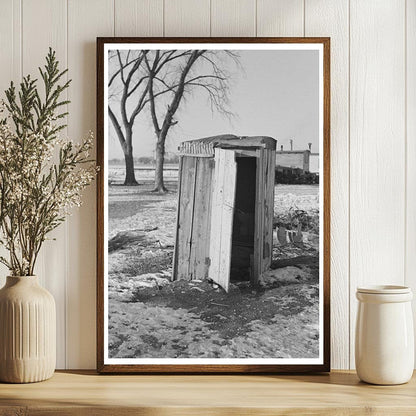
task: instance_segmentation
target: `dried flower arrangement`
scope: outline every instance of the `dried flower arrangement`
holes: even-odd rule
[[[70,81],[59,84],[68,70],[60,71],[54,50],[49,49],[44,68],[39,70],[44,86],[44,93],[39,93],[36,79],[32,79],[29,75],[24,77],[17,92],[13,82],[6,92],[6,102],[1,103],[0,114],[0,246],[4,246],[9,253],[9,259],[0,256],[0,262],[7,266],[12,276],[31,276],[40,250],[49,233],[61,224],[69,213],[71,207],[80,206],[82,192],[93,180],[96,174],[95,162],[89,156],[93,143],[92,133],[78,145],[60,137],[59,132],[67,126],[59,122],[68,114],[62,110],[70,101],[60,99],[63,92],[69,87]]]

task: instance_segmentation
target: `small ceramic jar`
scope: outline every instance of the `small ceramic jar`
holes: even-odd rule
[[[358,377],[365,382],[375,384],[400,384],[408,382],[412,376],[414,365],[414,344],[413,321],[411,303],[413,296],[410,288],[402,286],[372,286],[367,288],[358,288],[356,295],[359,302],[356,329],[355,360]]]

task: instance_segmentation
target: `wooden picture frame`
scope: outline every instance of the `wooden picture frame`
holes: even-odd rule
[[[100,168],[97,181],[97,370],[101,373],[262,373],[287,373],[326,372],[330,371],[330,38],[310,38],[97,38],[97,163]],[[119,359],[113,360],[108,358],[108,280],[106,260],[108,247],[108,224],[107,199],[108,177],[106,155],[108,147],[106,132],[108,127],[107,110],[107,91],[105,85],[107,65],[107,51],[121,44],[136,48],[140,46],[167,45],[171,48],[176,45],[180,49],[183,44],[203,46],[221,45],[244,45],[248,48],[274,48],[282,44],[286,48],[296,47],[300,49],[310,47],[319,51],[320,79],[320,153],[318,157],[321,164],[318,172],[324,177],[319,179],[320,204],[321,209],[319,214],[320,228],[319,258],[320,270],[319,296],[320,308],[319,359],[311,363],[307,360],[291,363],[276,358],[274,362],[229,362],[206,362],[202,359],[191,360],[189,364],[177,359],[178,363],[170,361],[132,363],[128,360]],[[226,152],[234,140],[241,139],[236,136],[224,138],[218,136],[182,144],[181,164],[185,163],[185,159],[195,160],[199,157],[207,163],[208,157],[215,158],[217,165],[220,152]],[[268,156],[265,139],[261,136],[244,139],[246,144],[239,142],[236,153],[253,152],[263,161],[267,160],[268,166],[274,166],[273,156]],[[257,270],[251,278],[255,280],[270,263],[270,259],[256,263],[252,268]],[[257,164],[257,178],[261,175],[265,175],[266,168]],[[173,273],[178,273],[178,262],[174,260]],[[257,250],[262,252],[266,244],[261,244]],[[175,248],[175,258],[180,255],[180,250]],[[270,232],[264,239],[272,239]],[[181,241],[177,230],[176,241]],[[266,258],[266,254],[253,257]],[[259,217],[256,224],[264,220]],[[184,174],[188,179],[191,174]],[[177,217],[179,222],[180,212]]]

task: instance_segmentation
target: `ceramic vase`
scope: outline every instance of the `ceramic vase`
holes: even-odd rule
[[[0,291],[0,381],[12,383],[26,383],[42,381],[51,377],[54,373],[56,362],[56,316],[54,299],[48,291],[40,286],[36,276],[24,276],[20,277],[8,276],[4,287]]]
[[[355,359],[357,374],[361,380],[368,383],[385,385],[400,384],[408,382],[412,376],[414,365],[414,344],[413,321],[411,303],[413,296],[410,288],[401,286],[375,286],[366,288],[358,288],[356,295],[359,302],[356,329]]]

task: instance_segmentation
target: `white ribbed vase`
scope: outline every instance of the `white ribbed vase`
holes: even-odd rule
[[[37,276],[26,276],[20,277],[8,276],[5,285],[0,291],[0,381],[14,383],[25,383],[36,382],[48,379],[53,375],[56,363],[56,316],[54,299],[48,291],[39,285]]]

